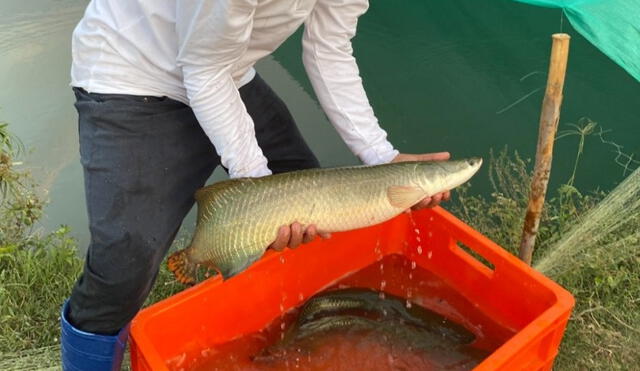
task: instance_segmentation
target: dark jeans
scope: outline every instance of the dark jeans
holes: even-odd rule
[[[77,329],[98,334],[114,334],[129,322],[139,310],[153,285],[161,263],[185,216],[194,204],[194,192],[203,185],[220,161],[213,146],[199,125],[189,106],[165,97],[149,97],[113,94],[90,94],[82,89],[74,88],[79,121],[80,154],[84,172],[85,188],[91,238],[83,273],[77,281],[70,297],[70,321]],[[239,89],[242,99],[254,121],[257,140],[268,161],[270,169],[275,173],[307,168],[319,167],[319,163],[303,139],[292,117],[284,103],[257,74],[253,81]]]

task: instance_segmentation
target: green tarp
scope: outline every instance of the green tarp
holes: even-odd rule
[[[640,81],[640,0],[515,0],[521,2],[546,7],[561,8],[573,27],[605,54],[631,74],[636,80]]]

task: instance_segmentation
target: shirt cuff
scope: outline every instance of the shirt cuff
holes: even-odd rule
[[[242,76],[236,84],[238,89],[252,81],[256,74],[256,70],[252,67],[248,69],[246,73],[242,75]]]
[[[265,165],[262,165],[248,170],[235,172],[236,173],[230,173],[229,175],[231,179],[235,178],[252,177],[260,177],[267,176],[272,174],[271,170]]]
[[[390,142],[386,141],[384,143],[371,147],[366,148],[359,153],[358,156],[363,163],[367,165],[376,165],[388,163],[392,161],[399,153],[399,151],[393,148]]]

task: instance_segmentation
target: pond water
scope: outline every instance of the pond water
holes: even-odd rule
[[[560,30],[572,35],[570,57],[560,129],[567,129],[582,117],[588,117],[609,131],[604,138],[623,146],[625,153],[640,156],[640,84],[573,30],[558,10],[538,8],[509,1],[471,0],[394,2],[387,0],[373,0],[367,14],[361,18],[354,47],[366,88],[377,115],[395,145],[403,152],[451,151],[454,156],[488,156],[490,148],[517,150],[525,157],[534,157],[539,113],[546,76],[551,34]],[[31,149],[26,162],[46,192],[50,202],[41,228],[51,229],[61,224],[69,225],[83,247],[88,241],[81,168],[79,164],[76,117],[69,83],[70,35],[87,4],[87,0],[47,0],[33,1],[3,0],[0,5],[0,121],[9,121],[11,130]],[[357,163],[325,118],[310,88],[301,63],[298,32],[275,53],[259,64],[258,70],[288,104],[302,131],[324,166],[337,166]],[[589,137],[575,183],[582,190],[610,189],[622,179],[625,170],[615,163],[617,155],[614,147],[597,137]],[[557,140],[551,186],[569,178],[579,139],[574,136]],[[486,167],[473,182],[473,191],[488,194],[490,190]],[[186,235],[194,221],[192,213],[185,224]],[[211,181],[225,177],[218,170]]]

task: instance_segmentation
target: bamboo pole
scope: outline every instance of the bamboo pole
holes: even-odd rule
[[[536,158],[527,211],[524,223],[519,255],[524,262],[531,265],[532,257],[547,188],[551,167],[553,146],[559,120],[568,55],[570,36],[564,33],[552,34],[552,45],[548,77],[540,118]]]

